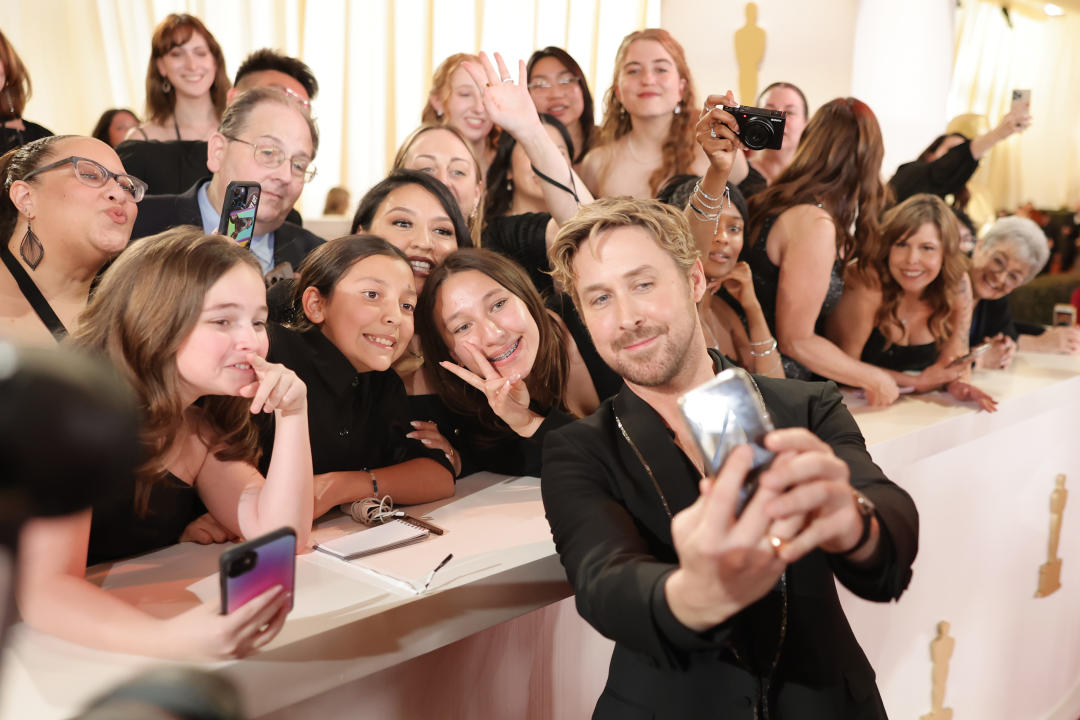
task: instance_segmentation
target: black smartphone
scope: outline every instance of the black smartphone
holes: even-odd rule
[[[261,187],[259,183],[252,181],[233,181],[228,184],[225,193],[219,226],[218,233],[234,240],[245,247],[249,245],[253,232],[261,191]]]
[[[293,592],[295,579],[296,536],[292,528],[284,527],[237,545],[225,551],[219,558],[220,580],[221,614],[229,614],[272,587],[280,585],[288,592]],[[288,610],[292,609],[291,599]]]
[[[722,466],[728,454],[738,445],[749,444],[753,452],[752,466],[743,484],[736,507],[736,517],[740,514],[757,489],[757,478],[776,455],[764,447],[764,436],[775,429],[754,381],[746,371],[738,368],[731,368],[720,373],[711,380],[679,398],[680,411],[704,459],[705,469],[709,476],[715,475]]]

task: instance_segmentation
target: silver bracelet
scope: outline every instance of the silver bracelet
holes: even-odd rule
[[[757,347],[768,346],[776,343],[775,338],[771,337],[769,339],[761,341],[751,341],[750,344],[753,347]]]
[[[750,352],[751,357],[756,358],[762,358],[770,355],[777,350],[777,343],[775,339],[773,339],[768,349],[759,353],[754,351],[751,347]]]

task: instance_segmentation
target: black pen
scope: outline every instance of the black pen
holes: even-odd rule
[[[427,590],[430,585],[435,574],[441,569],[448,564],[453,557],[453,553],[450,553],[430,572],[424,585],[423,590]]]

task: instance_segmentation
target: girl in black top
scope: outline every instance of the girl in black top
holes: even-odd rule
[[[138,403],[143,457],[132,492],[122,501],[77,514],[27,524],[20,545],[20,609],[28,624],[74,642],[105,650],[184,659],[230,659],[250,654],[276,636],[292,603],[284,588],[272,588],[229,615],[221,615],[217,599],[168,618],[154,617],[84,578],[88,545],[92,554],[101,543],[123,555],[177,542],[182,523],[174,522],[188,507],[182,491],[193,489],[218,522],[237,536],[254,537],[288,525],[296,533],[298,550],[307,546],[312,510],[311,457],[307,425],[307,396],[303,383],[288,369],[266,361],[266,292],[260,267],[250,252],[231,241],[186,225],[137,241],[105,273],[72,341],[75,346],[105,355],[131,386]],[[272,462],[264,478],[255,467],[258,435],[251,416],[273,412],[278,429]],[[74,428],[67,431],[94,432],[93,428]]]
[[[460,446],[478,468],[513,474],[538,475],[543,436],[550,430],[591,412],[600,403],[585,365],[562,321],[546,308],[523,269],[498,253],[482,249],[464,249],[451,254],[429,277],[418,304],[417,325],[426,357],[431,363],[433,385],[448,408],[464,419],[477,418],[460,433]]]
[[[367,497],[390,495],[397,504],[422,503],[450,496],[454,490],[453,466],[445,453],[406,436],[411,430],[405,388],[390,364],[404,352],[413,335],[413,314],[416,298],[414,275],[405,254],[382,239],[371,235],[354,235],[335,239],[315,249],[302,264],[293,299],[296,320],[292,328],[271,325],[269,359],[293,369],[306,383],[311,400],[309,417],[315,492],[315,518],[340,504]],[[263,428],[262,445],[268,449],[273,440],[273,428]]]
[[[844,295],[827,321],[828,336],[850,356],[885,369],[897,383],[923,393],[944,387],[955,398],[975,401],[985,410],[995,409],[993,399],[968,383],[970,364],[950,367],[950,363],[967,352],[967,329],[970,325],[973,302],[966,257],[959,248],[959,234],[955,218],[942,199],[924,193],[910,198],[883,215],[879,241],[866,248],[866,270],[861,273],[855,265],[847,266]]]

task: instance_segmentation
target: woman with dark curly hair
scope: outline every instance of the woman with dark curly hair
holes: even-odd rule
[[[953,214],[943,201],[932,195],[919,193],[884,214],[877,242],[865,248],[864,270],[848,265],[843,295],[827,322],[828,336],[851,357],[885,369],[898,384],[924,393],[943,387],[957,399],[976,401],[984,410],[994,410],[994,400],[965,381],[971,367],[949,364],[967,352],[973,302],[967,259],[959,247],[959,234]]]

